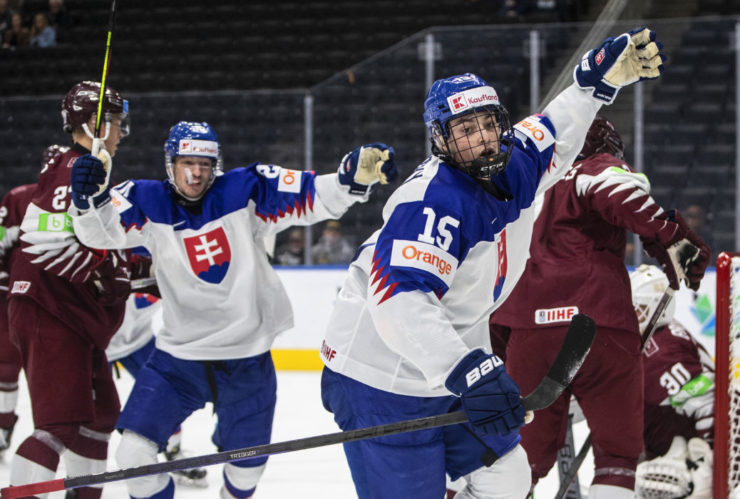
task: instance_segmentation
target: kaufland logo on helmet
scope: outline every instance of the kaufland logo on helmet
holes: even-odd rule
[[[500,104],[498,96],[493,88],[488,86],[469,89],[446,98],[452,114],[457,114],[478,107],[488,105],[496,105]]]
[[[189,139],[179,141],[178,155],[193,155],[216,156],[218,155],[218,144],[213,141]]]

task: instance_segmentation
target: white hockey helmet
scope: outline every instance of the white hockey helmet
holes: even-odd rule
[[[669,285],[669,281],[661,269],[655,266],[642,264],[630,274],[632,297],[633,304],[637,317],[641,335],[643,333],[659,302]],[[657,322],[656,327],[661,327],[669,323],[672,319],[675,313],[675,300],[671,300],[669,304]]]

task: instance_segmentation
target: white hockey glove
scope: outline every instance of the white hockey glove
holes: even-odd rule
[[[579,87],[583,89],[593,89],[593,97],[603,101],[607,104],[611,104],[622,87],[643,80],[657,78],[663,70],[662,62],[667,58],[660,52],[664,46],[656,40],[656,33],[644,26],[618,36],[605,39],[599,47],[588,52],[582,58],[580,64],[575,67],[574,78]]]
[[[368,193],[373,185],[377,183],[386,184],[395,179],[397,175],[397,168],[394,161],[394,149],[382,143],[372,143],[357,148],[344,156],[338,169],[338,180],[340,184],[348,186],[350,194],[363,195]]]
[[[688,443],[688,465],[693,485],[693,489],[687,499],[712,499],[713,481],[713,451],[707,442],[700,438],[691,438]]]
[[[639,464],[636,470],[635,490],[637,498],[648,499],[667,499],[685,497],[691,490],[691,476],[687,466],[688,450],[686,440],[680,436],[675,436],[668,452],[664,455],[649,461],[645,461]]]

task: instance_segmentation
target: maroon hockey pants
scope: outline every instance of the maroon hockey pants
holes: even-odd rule
[[[550,408],[536,412],[533,422],[521,428],[522,444],[528,455],[534,481],[546,475],[555,462],[558,450],[563,446],[568,422],[568,410],[571,393],[576,396],[591,429],[595,463],[594,484],[613,485],[630,489],[634,489],[634,473],[643,445],[643,407],[644,393],[639,334],[599,327],[591,351],[570,386]],[[511,331],[506,352],[506,370],[519,385],[523,394],[529,393],[546,374],[559,349],[568,327],[564,326],[529,330],[515,329]]]
[[[4,297],[0,299],[0,391],[5,392],[10,392],[17,391],[17,385],[21,367],[21,361],[20,354],[16,346],[10,342],[9,333],[9,327],[7,305],[7,301]],[[16,417],[14,412],[0,413],[0,428],[10,428],[14,423]]]
[[[12,298],[9,305],[10,333],[11,340],[19,349],[28,384],[34,421],[36,429],[69,426],[77,428],[80,424],[95,432],[112,433],[120,411],[117,391],[104,353],[31,300],[22,298]],[[51,430],[65,445],[69,446],[68,436]]]

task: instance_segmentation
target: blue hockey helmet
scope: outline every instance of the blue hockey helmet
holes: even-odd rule
[[[180,193],[175,183],[174,172],[173,168],[176,156],[195,156],[208,158],[212,159],[212,174],[207,187],[210,187],[217,176],[222,174],[223,165],[220,145],[216,133],[207,122],[191,122],[181,121],[171,128],[167,139],[164,145],[166,171],[171,184]]]
[[[481,78],[471,72],[435,81],[428,92],[425,102],[424,121],[431,133],[433,153],[449,163],[462,169],[475,178],[481,180],[489,180],[492,176],[504,171],[511,155],[510,139],[513,135],[508,113],[500,102],[496,91]],[[476,113],[482,123],[488,117],[488,123],[496,128],[495,133],[479,134],[479,145],[476,149],[477,157],[469,157],[472,150],[469,144],[465,145],[457,143],[450,127],[450,122],[466,115]],[[454,151],[469,150],[468,158],[463,158]],[[476,139],[471,135],[468,142],[472,142]]]

